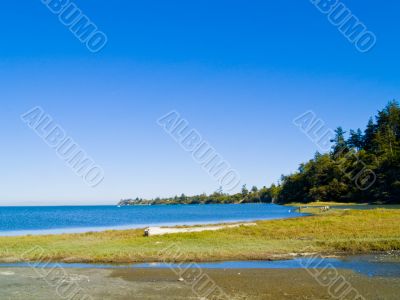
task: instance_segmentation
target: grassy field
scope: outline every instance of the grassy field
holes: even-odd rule
[[[272,259],[283,258],[306,252],[317,252],[326,254],[349,253],[362,253],[378,251],[400,250],[400,210],[388,209],[375,209],[373,210],[333,210],[313,216],[282,220],[264,221],[257,222],[257,226],[244,226],[211,232],[184,233],[161,236],[143,237],[143,230],[129,230],[92,233],[40,236],[8,237],[0,237],[0,260],[4,262],[16,262],[26,260],[39,261],[48,260],[60,262],[77,262],[118,263],[163,261],[166,257],[159,252],[173,244],[179,251],[179,257],[168,257],[174,261],[204,261]]]
[[[368,205],[368,203],[363,204],[357,203],[349,203],[331,202],[312,202],[308,203],[290,203],[285,205],[288,206],[298,206],[305,207],[326,206],[331,206],[329,207],[336,206],[351,206],[364,205]]]

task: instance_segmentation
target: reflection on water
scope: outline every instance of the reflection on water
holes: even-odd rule
[[[290,260],[268,261],[236,261],[192,264],[179,264],[153,263],[122,265],[100,264],[77,264],[55,263],[43,263],[35,264],[37,268],[52,268],[56,267],[71,268],[107,269],[112,268],[153,268],[157,269],[170,268],[183,268],[198,267],[206,269],[297,269],[306,266],[310,268],[316,268],[321,269],[326,268],[349,269],[367,276],[400,277],[400,257],[398,254],[388,255],[377,255],[350,256],[338,258],[313,258],[310,264],[311,259],[306,257]],[[0,267],[30,267],[34,264],[24,263],[14,263],[8,264],[2,263]]]

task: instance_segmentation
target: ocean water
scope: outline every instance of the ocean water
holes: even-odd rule
[[[75,233],[113,229],[143,228],[149,226],[161,226],[207,224],[229,222],[263,220],[297,217],[303,215],[294,211],[295,208],[270,204],[264,204],[222,205],[214,204],[212,205],[166,205],[144,206],[126,206],[122,207],[112,206],[69,206],[55,207],[46,206],[36,207],[0,207],[0,236],[5,236],[70,233]]]

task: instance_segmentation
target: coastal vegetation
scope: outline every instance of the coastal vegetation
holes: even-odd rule
[[[256,226],[242,226],[235,228],[227,228],[216,231],[210,231],[170,234],[166,235],[145,237],[143,229],[72,234],[39,236],[0,237],[0,260],[4,262],[39,261],[105,263],[153,262],[162,261],[167,258],[161,255],[166,248],[175,245],[180,252],[179,257],[170,256],[168,260],[183,261],[259,260],[287,258],[312,252],[332,254],[368,253],[374,251],[385,251],[400,250],[400,209],[346,210],[332,209],[329,211],[310,216],[288,219],[256,222]]]
[[[365,203],[372,203],[389,204],[400,203],[400,107],[398,101],[392,101],[374,117],[369,120],[365,129],[351,130],[347,133],[341,126],[336,129],[331,151],[323,154],[317,152],[313,158],[307,162],[300,165],[297,171],[289,175],[282,175],[280,182],[267,187],[258,188],[254,186],[249,190],[245,184],[240,193],[230,195],[225,193],[220,189],[209,196],[205,194],[193,196],[182,195],[168,198],[142,199],[138,198],[134,199],[120,200],[120,205],[182,204],[242,203],[276,203],[283,204],[295,202],[305,203],[314,202]],[[313,123],[308,126],[313,127]]]
[[[279,187],[273,185],[269,188],[264,187],[260,189],[254,186],[249,190],[246,185],[243,185],[241,193],[231,194],[224,193],[221,188],[210,195],[204,194],[192,196],[188,196],[184,195],[167,198],[144,199],[140,198],[132,199],[126,199],[122,200],[117,204],[122,205],[148,205],[171,204],[229,204],[236,203],[234,204],[255,203],[271,203],[277,195]]]

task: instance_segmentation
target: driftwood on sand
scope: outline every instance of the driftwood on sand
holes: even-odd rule
[[[144,230],[144,235],[147,236],[162,235],[166,234],[181,233],[198,232],[207,231],[213,231],[228,228],[233,228],[241,226],[254,226],[257,224],[255,223],[240,223],[238,224],[220,225],[208,226],[180,228],[176,227],[149,227]]]

